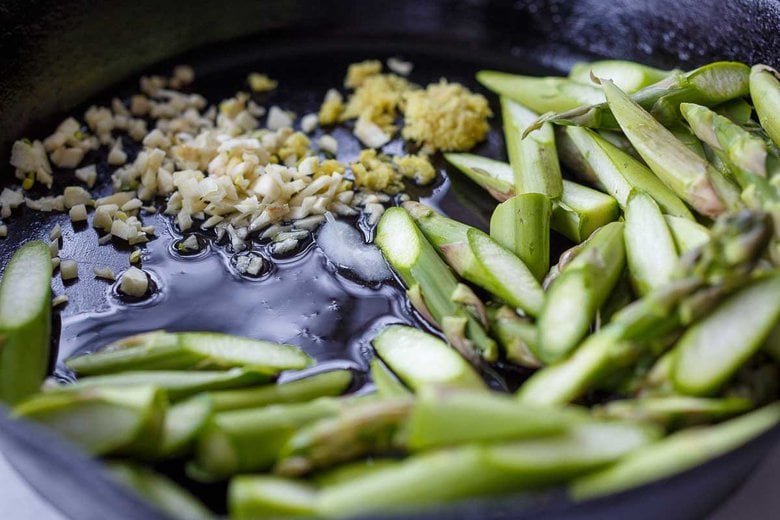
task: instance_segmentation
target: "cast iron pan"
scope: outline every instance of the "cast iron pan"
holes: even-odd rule
[[[481,90],[473,81],[474,71],[487,68],[538,74],[564,72],[575,60],[620,56],[663,67],[689,67],[720,58],[778,65],[780,5],[777,1],[528,1],[327,2],[283,1],[218,3],[194,0],[185,5],[167,0],[104,3],[83,1],[5,2],[0,8],[0,166],[4,184],[13,176],[6,162],[12,141],[21,136],[43,137],[66,115],[132,92],[139,73],[166,73],[176,63],[191,63],[199,76],[194,88],[214,102],[242,88],[246,72],[261,70],[280,80],[281,89],[258,101],[304,112],[315,110],[327,89],[340,83],[348,62],[399,55],[417,64],[413,80],[424,84],[443,76]],[[155,328],[219,330],[299,344],[326,366],[350,367],[356,374],[356,387],[366,384],[365,371],[370,354],[368,340],[383,323],[415,321],[394,283],[366,288],[328,265],[314,243],[305,244],[293,257],[269,259],[269,270],[258,280],[241,279],[231,268],[233,254],[222,244],[210,244],[208,253],[184,258],[174,253],[179,234],[164,217],[147,217],[145,221],[159,226],[159,238],[149,243],[144,263],[159,287],[153,298],[139,302],[121,301],[113,287],[91,278],[92,265],[107,265],[120,272],[126,265],[127,251],[113,246],[96,247],[96,233],[89,227],[73,229],[63,216],[48,218],[24,211],[12,220],[9,238],[0,243],[0,266],[4,266],[15,248],[26,240],[45,237],[56,220],[64,227],[64,256],[80,261],[83,279],[66,287],[55,278],[54,291],[68,294],[71,302],[56,315],[58,360],[135,331]],[[569,503],[561,490],[465,502],[410,515],[428,518],[697,518],[712,510],[739,484],[780,436],[778,427],[741,448],[686,473],[624,493],[581,504]],[[9,420],[5,411],[0,411],[0,450],[42,495],[71,518],[119,519],[164,518],[106,479],[97,465],[36,426]],[[461,220],[485,229],[491,201],[467,180],[438,161],[437,166],[448,174],[443,182],[414,194]],[[476,152],[502,158],[504,145],[497,131]],[[494,385],[512,387],[524,374],[501,371],[491,375]],[[357,148],[346,130],[339,130],[342,157],[349,157]],[[196,489],[219,511],[224,489]],[[63,379],[71,376],[55,359],[52,368]],[[163,468],[176,479],[179,470],[175,467]],[[110,170],[101,166],[103,183]],[[256,251],[269,255],[263,243]]]

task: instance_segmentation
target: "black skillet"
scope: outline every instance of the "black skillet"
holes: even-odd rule
[[[227,2],[148,0],[105,2],[75,1],[8,1],[0,3],[0,166],[5,185],[12,176],[7,160],[11,142],[21,136],[44,137],[65,114],[82,112],[91,102],[105,103],[113,95],[130,93],[140,73],[167,72],[174,63],[191,63],[199,74],[196,89],[214,101],[243,87],[242,78],[251,70],[265,71],[281,81],[282,89],[259,101],[303,111],[314,110],[326,89],[339,84],[347,63],[367,58],[401,56],[417,64],[413,79],[422,83],[444,76],[476,88],[472,74],[482,67],[529,73],[561,73],[576,60],[603,57],[628,58],[667,68],[692,66],[721,58],[780,65],[780,2],[775,0],[517,1],[239,1]],[[93,230],[72,229],[65,218],[45,219],[24,210],[12,222],[10,237],[0,243],[0,267],[22,241],[45,236],[55,220],[62,222],[66,237],[64,254],[82,261],[83,280],[65,287],[55,278],[54,290],[70,295],[70,302],[57,316],[60,360],[78,350],[99,345],[130,331],[153,328],[222,330],[298,343],[325,363],[353,368],[361,383],[368,355],[367,339],[382,323],[413,320],[393,284],[367,289],[327,267],[315,245],[309,244],[291,258],[273,259],[274,267],[259,280],[242,280],[231,271],[231,254],[215,244],[211,253],[184,259],[171,252],[177,234],[162,217],[148,219],[161,227],[160,237],[149,245],[146,263],[161,288],[151,300],[123,303],[110,285],[90,279],[92,262],[122,270],[128,252],[110,246],[96,248]],[[418,515],[427,518],[697,518],[712,510],[739,484],[780,436],[778,427],[744,447],[683,474],[621,494],[577,505],[567,502],[561,490],[461,503]],[[71,518],[122,519],[163,518],[150,508],[104,478],[97,465],[32,425],[12,421],[0,410],[0,450],[41,494]],[[491,202],[456,172],[448,171],[448,180],[417,195],[455,217],[483,228]],[[503,154],[501,137],[496,131],[477,152],[499,157]],[[501,384],[523,374],[499,374],[494,382]],[[349,154],[355,145],[342,138],[342,153]],[[219,489],[198,489],[206,497],[219,495]],[[69,377],[60,365],[53,364],[59,376]]]

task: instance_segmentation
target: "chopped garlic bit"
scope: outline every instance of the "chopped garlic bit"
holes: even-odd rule
[[[391,140],[391,136],[386,133],[367,116],[361,115],[356,122],[354,129],[354,135],[365,145],[372,148],[379,148],[385,145]]]
[[[78,278],[78,265],[76,261],[72,260],[61,260],[60,265],[60,275],[62,280],[66,281]]]
[[[288,113],[277,106],[274,105],[269,109],[267,121],[266,125],[268,129],[273,131],[292,126],[293,120]]]
[[[75,170],[75,174],[76,178],[83,182],[90,188],[94,187],[97,177],[97,172],[96,167],[93,163],[92,165],[87,165],[81,168]]]
[[[22,192],[12,190],[8,188],[4,188],[0,194],[0,217],[4,218],[8,218],[11,214],[13,210],[25,202],[25,198]]]
[[[247,81],[252,91],[257,93],[270,91],[276,89],[278,82],[270,78],[265,74],[255,72],[249,74]]]
[[[119,289],[124,294],[135,297],[141,297],[145,295],[149,288],[149,281],[146,273],[142,270],[135,267],[130,267],[121,274]]]
[[[55,296],[52,300],[52,306],[55,307],[65,304],[69,301],[69,299],[67,295],[63,294]]]
[[[52,229],[49,234],[49,237],[51,241],[59,240],[62,236],[62,231],[60,226],[58,222]]]
[[[92,198],[89,192],[83,188],[76,186],[69,186],[64,189],[63,198],[65,209],[69,209],[76,205],[87,205],[92,203]]]
[[[122,141],[118,138],[109,152],[107,159],[109,164],[113,166],[124,165],[127,161],[127,153],[123,150]]]
[[[43,212],[51,212],[56,211],[61,212],[65,212],[64,197],[62,195],[54,197],[49,196],[36,199],[25,198],[25,205],[31,209]]]
[[[173,75],[169,82],[169,86],[174,89],[180,88],[193,83],[195,77],[195,73],[192,67],[185,65],[178,65],[173,70]]]
[[[52,171],[46,153],[44,146],[40,141],[31,142],[27,140],[18,140],[13,144],[11,155],[10,164],[16,168],[15,177],[24,181],[31,174],[33,179],[50,188],[53,182]]]
[[[83,222],[87,220],[87,210],[84,204],[73,205],[69,211],[69,217],[72,222]]]
[[[189,235],[187,238],[179,243],[179,248],[184,251],[189,252],[195,252],[200,250],[200,245],[196,235]]]
[[[338,154],[338,142],[335,138],[327,134],[320,137],[317,142],[318,146],[321,150],[334,155]]]
[[[316,129],[318,122],[318,115],[316,114],[310,113],[303,116],[300,123],[301,129],[304,133],[308,134],[312,132]]]
[[[438,83],[432,84],[425,89],[405,93],[405,125],[402,132],[404,139],[411,140],[432,150],[468,150],[485,138],[489,129],[487,118],[492,115],[486,98],[479,94],[474,94],[461,85],[442,80]]]
[[[402,59],[395,57],[389,57],[386,62],[388,68],[393,72],[402,76],[408,76],[412,71],[414,66],[411,62],[402,60]]]
[[[134,249],[129,256],[129,262],[131,265],[138,264],[141,262],[142,257],[141,250],[137,249]]]
[[[4,238],[7,237],[8,233],[8,230],[7,225],[3,224],[0,224],[0,238]]]
[[[61,260],[58,256],[56,256],[51,259],[52,265],[52,269],[53,273],[57,268],[59,268]]]
[[[113,270],[108,267],[93,267],[93,271],[95,278],[103,279],[111,281],[115,281],[116,278]]]
[[[361,86],[365,82],[366,78],[380,74],[382,70],[382,65],[380,61],[376,60],[367,60],[365,61],[351,64],[348,68],[347,74],[344,83],[345,87],[352,88],[356,88]]]

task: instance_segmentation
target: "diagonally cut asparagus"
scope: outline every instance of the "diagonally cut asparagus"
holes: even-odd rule
[[[761,125],[775,144],[780,146],[780,117],[780,82],[778,80],[778,72],[769,66],[759,64],[752,67],[750,75],[750,95]]]
[[[191,398],[169,406],[166,410],[158,452],[154,458],[171,458],[184,455],[190,448],[195,438],[204,427],[214,410],[212,401],[207,394],[199,394]]]
[[[624,399],[612,401],[604,405],[593,409],[594,416],[599,417],[632,421],[651,421],[664,425],[670,425],[676,427],[681,425],[690,426],[711,420],[735,415],[750,410],[754,404],[749,400],[741,397],[707,398],[671,395],[662,397],[646,397],[635,399]]]
[[[505,248],[513,251],[521,261],[530,271],[537,280],[542,280],[549,268],[550,233],[551,201],[546,195],[539,193],[521,193],[498,205],[491,216],[491,236],[493,240]]]
[[[706,227],[692,220],[667,214],[664,216],[675,243],[680,254],[684,254],[701,246],[710,240],[711,236],[710,230]]]
[[[162,331],[155,331],[129,337],[111,344],[96,352],[71,358],[66,361],[67,366],[80,375],[96,375],[131,370],[221,369],[235,367],[243,367],[273,375],[287,369],[300,369],[308,366],[314,361],[298,347],[224,334],[205,332],[170,333]]]
[[[392,325],[385,328],[372,340],[372,344],[381,358],[398,377],[414,391],[430,386],[451,386],[461,388],[484,389],[485,385],[478,373],[455,352],[439,339],[416,328],[399,325]]]
[[[242,520],[251,520],[261,518],[296,518],[311,517],[314,513],[314,509],[317,493],[316,488],[307,482],[268,475],[242,475],[231,479],[228,491],[228,507],[231,519]]]
[[[780,275],[772,275],[756,281],[728,298],[711,313],[688,329],[675,347],[676,356],[672,369],[672,377],[676,390],[686,394],[697,395],[711,394],[723,385],[745,361],[759,349],[780,317]]]
[[[657,443],[648,445],[630,454],[615,465],[594,474],[585,476],[575,481],[570,488],[571,495],[578,500],[620,491],[678,473],[735,448],[745,443],[780,422],[780,404],[776,402],[758,410],[715,426],[683,430]]]
[[[718,173],[706,160],[698,156],[680,142],[650,114],[644,110],[609,81],[605,80],[602,84],[610,107],[626,135],[651,169],[668,187],[700,213],[706,216],[713,217],[725,212],[726,208],[712,182],[712,177]]]
[[[585,104],[591,104],[603,102],[603,93],[596,87],[590,84],[584,84],[564,78],[556,77],[547,77],[543,78],[518,75],[488,70],[484,70],[477,73],[476,78],[483,85],[494,92],[517,102],[538,113],[555,112],[560,112],[572,109]]]
[[[679,73],[679,71],[665,71],[630,61],[618,60],[602,60],[591,62],[581,62],[574,65],[568,75],[569,79],[580,83],[592,84],[592,76],[610,79],[622,90],[630,94],[650,85],[657,83],[673,73]]]
[[[491,327],[491,332],[503,348],[507,361],[519,366],[530,368],[538,368],[542,365],[535,354],[538,344],[538,334],[536,326],[527,318],[519,316],[514,310],[502,305],[499,309],[488,308],[488,315]]]
[[[505,249],[484,233],[477,229],[440,215],[431,208],[417,202],[410,201],[403,204],[430,243],[439,250],[443,257],[456,273],[478,286],[485,289],[511,305],[522,309],[533,317],[539,313],[545,295],[539,283],[526,265],[511,252]]]
[[[673,236],[662,213],[652,198],[641,192],[632,192],[627,200],[625,215],[625,245],[630,275],[634,286],[639,295],[643,295],[670,282],[678,268],[678,254]]]
[[[378,395],[384,398],[391,398],[396,397],[407,396],[412,392],[404,384],[387,366],[387,365],[378,358],[373,358],[370,364],[370,374]]]
[[[544,363],[551,363],[565,357],[579,342],[586,334],[598,310],[606,300],[620,277],[625,264],[624,231],[624,223],[614,222],[600,229],[591,236],[588,241],[580,245],[578,255],[563,268],[560,274],[549,286],[546,300],[538,321],[539,341],[537,354]]]
[[[642,190],[654,199],[666,214],[693,219],[689,210],[676,194],[672,191],[644,165],[606,140],[600,135],[590,129],[572,126],[566,127],[565,131],[606,191],[625,209],[629,193],[634,189]]]
[[[489,362],[497,359],[498,349],[494,341],[488,337],[481,323],[464,304],[453,301],[457,289],[466,287],[460,284],[429,242],[425,238],[408,213],[403,208],[389,208],[383,215],[377,227],[376,243],[389,263],[407,287],[411,303],[430,322],[441,329],[451,344],[470,362],[478,364],[480,356]],[[475,304],[479,300],[474,296]]]

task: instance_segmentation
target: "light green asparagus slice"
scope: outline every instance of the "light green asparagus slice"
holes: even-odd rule
[[[372,340],[372,344],[381,358],[400,379],[414,391],[431,386],[449,386],[463,388],[484,389],[485,385],[478,373],[459,355],[439,339],[416,328],[399,325],[392,325],[385,328]]]
[[[477,229],[440,215],[431,208],[417,202],[410,201],[403,204],[430,243],[436,248],[454,271],[467,280],[485,289],[511,305],[521,309],[533,316],[537,315],[544,299],[544,294],[540,284],[526,265],[511,252],[505,249],[484,233]]]
[[[675,389],[683,393],[693,395],[704,395],[713,393],[725,383],[743,363],[759,349],[780,317],[780,275],[775,274],[756,281],[725,300],[711,313],[688,329],[675,346],[676,356],[672,374]]]
[[[242,520],[297,518],[309,517],[313,515],[317,494],[316,488],[307,482],[266,475],[243,475],[231,479],[228,491],[228,508],[231,519]]]
[[[504,132],[509,159],[514,173],[515,188],[517,193],[541,193],[554,200],[560,198],[563,190],[561,173],[555,143],[555,138],[552,125],[543,125],[535,132],[526,138],[521,137],[525,128],[536,120],[537,115],[523,106],[504,97],[501,102],[504,125]]]
[[[172,518],[177,518],[183,520],[203,520],[217,518],[205,506],[192,495],[167,478],[151,470],[129,462],[110,462],[107,466],[110,475],[117,481],[133,490],[141,497]]]
[[[602,84],[610,107],[624,132],[650,168],[668,187],[700,213],[706,216],[714,217],[725,211],[726,207],[712,183],[712,177],[719,174],[706,160],[698,156],[678,140],[652,116],[633,101],[609,81],[605,80]]]
[[[559,77],[534,77],[518,75],[495,71],[484,70],[477,73],[476,78],[483,85],[499,95],[513,100],[538,113],[555,112],[561,112],[585,105],[604,102],[603,94],[600,89],[591,84],[586,84]]]
[[[460,499],[532,488],[562,482],[572,477],[602,467],[657,438],[658,432],[654,429],[622,423],[589,424],[584,423],[564,434],[506,444],[485,446],[467,445],[451,449],[434,451],[412,456],[400,462],[348,481],[322,488],[317,501],[317,513],[325,517],[343,517],[372,512],[393,512],[397,514],[404,510],[447,503]]]
[[[492,239],[505,248],[514,252],[537,280],[542,280],[549,268],[550,221],[552,204],[548,196],[538,193],[521,193],[498,205],[491,216],[490,231]]]
[[[634,399],[615,400],[593,409],[593,414],[597,417],[635,421],[651,421],[664,425],[673,425],[677,427],[682,424],[689,426],[741,413],[750,410],[753,404],[750,400],[741,397],[707,398],[673,395],[661,397],[645,397]]]
[[[411,392],[385,364],[379,358],[374,358],[370,364],[370,372],[371,378],[376,388],[376,392],[380,397],[389,398],[408,396]]]
[[[381,455],[395,451],[402,447],[398,434],[410,413],[413,401],[407,397],[390,399],[373,399],[357,403],[345,409],[337,416],[330,418],[324,418],[303,427],[290,438],[282,449],[279,460],[274,469],[276,473],[285,476],[301,476],[314,471],[334,466],[365,456]]]
[[[679,118],[679,103],[690,102],[713,106],[747,95],[749,88],[750,69],[744,64],[735,62],[713,62],[689,72],[674,72],[666,78],[634,93],[630,98],[637,104],[652,114],[653,118],[665,124],[674,124]],[[607,103],[599,103],[575,108],[566,112],[547,115],[541,118],[526,130],[530,131],[547,122],[605,129],[618,129],[618,120]]]
[[[670,282],[678,269],[678,254],[673,236],[660,209],[651,197],[641,192],[633,192],[628,198],[625,214],[625,246],[630,275],[634,286],[639,295],[643,295]]]
[[[750,96],[761,125],[775,144],[780,146],[780,109],[780,81],[778,81],[778,72],[769,66],[759,64],[752,67],[750,75]]]
[[[33,241],[25,244],[16,251],[5,268],[0,284],[0,402],[14,404],[36,392],[46,376],[50,359],[51,305],[51,291],[50,287],[52,270],[51,253],[48,245],[40,241]]]
[[[201,370],[243,367],[270,374],[277,374],[283,370],[302,369],[313,363],[312,359],[298,347],[224,334],[205,332],[168,333],[163,331],[154,331],[126,338],[105,347],[97,352],[74,357],[66,361],[67,366],[80,375],[93,375],[120,372],[130,370],[180,370],[196,369]]]
[[[213,402],[207,394],[199,394],[191,398],[168,407],[165,415],[159,447],[158,458],[171,458],[184,455],[190,448],[194,440],[203,428],[214,411]]]
[[[45,388],[46,392],[57,393],[79,392],[87,389],[103,387],[116,388],[151,385],[165,390],[169,398],[174,401],[205,391],[245,387],[267,383],[271,380],[267,374],[236,368],[224,371],[167,371],[163,370],[131,371],[107,375],[93,376],[82,378],[74,383]]]
[[[669,476],[686,470],[729,451],[747,442],[780,422],[780,404],[774,403],[758,410],[715,426],[683,430],[657,443],[642,448],[630,454],[615,465],[594,474],[582,477],[574,482],[570,488],[571,495],[578,500],[617,492]]]
[[[572,410],[560,411],[521,404],[507,395],[497,393],[439,390],[422,392],[415,401],[404,432],[404,438],[409,451],[419,451],[463,444],[508,441],[544,436],[563,432],[586,417],[584,413]]]
[[[578,254],[562,270],[560,275],[550,284],[544,306],[538,320],[539,341],[537,354],[544,363],[552,363],[568,355],[587,333],[599,308],[603,305],[619,279],[624,267],[626,255],[624,245],[624,224],[620,222],[613,222],[596,231],[586,242],[580,245]]]
[[[332,486],[363,477],[382,469],[400,464],[400,459],[396,458],[388,458],[372,457],[339,466],[315,473],[311,478],[318,486]]]
[[[692,220],[667,214],[664,216],[668,227],[671,232],[678,250],[680,254],[684,254],[701,246],[708,242],[711,237],[710,230],[706,227]]]
[[[500,202],[506,201],[515,195],[514,174],[511,165],[502,161],[467,153],[445,153],[444,156],[447,161],[485,190],[495,199]]]
[[[13,411],[16,416],[40,422],[91,454],[98,455],[109,454],[123,454],[143,456],[153,455],[160,437],[166,405],[164,392],[151,386],[120,388],[90,388],[75,392],[43,394],[37,394],[19,404]]]
[[[634,62],[621,60],[602,60],[591,62],[579,62],[573,66],[568,75],[569,79],[580,83],[592,85],[592,77],[605,78],[610,79],[622,90],[630,94],[650,85],[657,83],[676,71],[667,71],[654,68]]]
[[[321,397],[338,396],[345,392],[353,380],[350,370],[331,370],[292,381],[273,385],[265,385],[253,388],[213,391],[209,393],[215,411],[224,411],[259,407],[274,404],[280,404],[302,402]]]
[[[460,284],[433,247],[425,238],[407,211],[399,207],[387,209],[379,221],[375,242],[380,248],[386,259],[396,272],[408,289],[407,294],[416,310],[434,325],[439,327],[452,345],[470,362],[478,364],[480,357],[488,361],[497,360],[498,348],[494,341],[488,337],[482,325],[466,304],[456,301],[457,291],[463,292],[466,287]],[[476,296],[471,293],[472,307],[481,304]]]
[[[322,398],[304,403],[274,405],[262,408],[220,412],[213,415],[197,439],[194,459],[188,468],[189,474],[194,478],[205,481],[221,479],[235,474],[270,469],[277,460],[282,449],[287,441],[300,428],[309,423],[321,418],[337,414],[346,404],[333,398]]]
[[[618,203],[624,211],[630,192],[635,189],[644,191],[656,201],[666,214],[694,220],[685,203],[643,164],[590,129],[572,126],[565,129],[566,134],[572,141],[603,187]]]
[[[538,346],[538,332],[536,326],[528,319],[520,316],[511,308],[503,306],[497,309],[493,308],[488,309],[491,332],[503,348],[507,361],[517,365],[529,368],[539,368],[541,364],[535,353]]]

